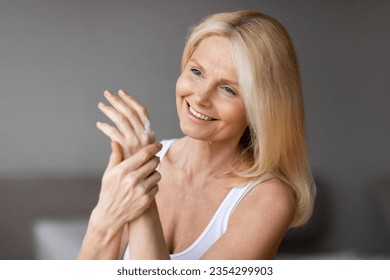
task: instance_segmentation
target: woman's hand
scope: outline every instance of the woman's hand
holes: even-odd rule
[[[102,185],[98,203],[93,212],[94,218],[100,223],[101,229],[119,230],[127,223],[132,221],[141,215],[150,205],[153,201],[158,189],[157,183],[161,178],[160,174],[155,170],[159,163],[159,158],[154,155],[163,147],[159,142],[150,144],[143,148],[127,159],[123,161],[123,153],[121,148],[118,143],[112,141],[112,151],[107,168],[102,179]]]
[[[134,98],[127,94],[122,90],[119,91],[118,96],[114,95],[108,89],[103,94],[112,106],[105,105],[104,103],[99,103],[98,108],[117,126],[115,127],[108,124],[98,122],[97,127],[113,141],[119,143],[123,150],[123,160],[128,158],[147,145],[155,141],[154,133],[150,133],[146,131],[149,126],[150,129],[150,123],[148,119],[148,114],[146,109],[138,102]]]
[[[153,204],[155,196],[158,190],[157,184],[160,179],[160,174],[155,170],[159,162],[159,158],[154,155],[163,147],[160,143],[156,143],[150,144],[143,148],[127,159],[123,161],[123,151],[118,143],[112,141],[111,145],[112,149],[108,165],[102,179],[102,186],[98,202],[91,215],[88,226],[78,258],[79,259],[116,259],[121,256],[124,244],[122,244],[125,225],[139,217],[142,214]]]

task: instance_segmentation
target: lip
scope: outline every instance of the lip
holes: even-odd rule
[[[210,120],[205,120],[198,118],[191,113],[190,111],[190,107],[191,105],[186,101],[185,101],[187,116],[188,114],[189,118],[197,123],[203,123],[201,124],[208,123],[218,120],[216,119],[211,117],[210,115],[209,117],[213,119]],[[201,114],[207,116],[209,115],[206,115],[199,112]],[[195,110],[194,107],[193,109]],[[196,111],[198,112],[197,109]]]

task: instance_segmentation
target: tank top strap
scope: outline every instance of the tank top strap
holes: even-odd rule
[[[171,139],[167,140],[161,140],[160,142],[163,146],[161,150],[155,155],[159,157],[160,157],[160,161],[162,161],[162,160],[165,156],[169,149],[169,148],[171,145],[176,139]]]
[[[224,232],[226,232],[229,220],[229,219],[231,215],[242,200],[253,188],[262,183],[272,178],[273,178],[273,174],[267,173],[266,174],[258,178],[243,186],[239,187],[234,187],[233,190],[235,189],[234,198],[230,201],[229,206],[224,213],[223,218],[223,225],[222,225]]]

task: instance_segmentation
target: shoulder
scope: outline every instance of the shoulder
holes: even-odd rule
[[[244,197],[230,216],[226,233],[215,244],[203,257],[205,259],[209,258],[224,259],[270,259],[274,258],[278,247],[293,219],[296,208],[296,204],[293,193],[289,186],[277,179],[270,179],[257,185]]]
[[[296,206],[296,202],[294,193],[290,186],[280,180],[276,178],[273,178],[266,181],[255,186],[253,190],[248,194],[249,198],[256,200],[265,204],[271,204],[274,206],[271,208],[285,208],[285,210],[295,210]]]
[[[265,226],[271,235],[273,233],[282,237],[289,227],[294,217],[297,206],[294,194],[290,187],[279,179],[272,178],[255,186],[241,201],[232,214],[229,220],[229,225],[234,228],[238,226],[244,228],[249,226],[253,230],[265,231]]]
[[[235,211],[239,215],[247,212],[251,213],[255,212],[259,214],[262,213],[267,213],[273,216],[285,216],[287,220],[292,220],[297,206],[294,194],[291,188],[287,184],[276,178],[271,178],[255,186],[242,200]]]

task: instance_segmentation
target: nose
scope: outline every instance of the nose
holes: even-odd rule
[[[199,106],[206,107],[210,107],[211,103],[212,88],[211,87],[207,85],[198,89],[195,93],[194,99],[195,103]]]

